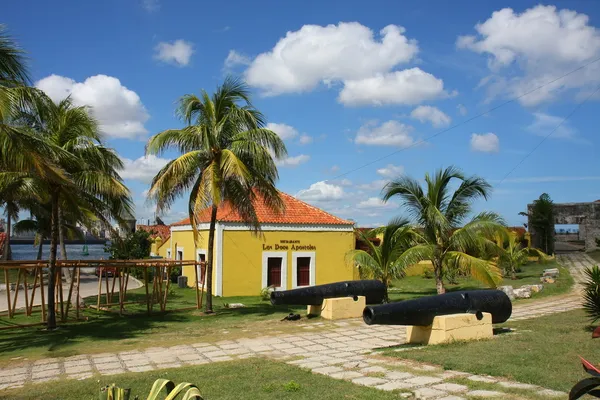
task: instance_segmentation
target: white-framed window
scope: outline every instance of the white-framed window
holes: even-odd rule
[[[287,252],[262,252],[262,287],[274,286],[276,290],[287,290]]]
[[[166,250],[166,257],[167,259],[171,259],[172,257],[171,249],[170,248]]]
[[[184,248],[178,246],[176,250],[176,260],[184,260]]]
[[[199,265],[198,267],[197,265],[198,283],[199,285],[203,284],[206,266],[204,265]],[[197,249],[196,252],[196,261],[199,261],[206,262],[207,258],[207,253],[206,249]]]
[[[292,252],[292,288],[295,288],[309,286],[314,286],[316,281],[316,252]]]

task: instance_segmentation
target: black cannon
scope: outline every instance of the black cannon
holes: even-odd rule
[[[382,305],[364,307],[363,319],[366,324],[427,326],[431,325],[435,316],[463,313],[475,313],[478,319],[483,318],[482,313],[490,313],[492,317],[492,323],[502,323],[510,318],[512,311],[512,303],[506,294],[499,290],[476,290],[472,291],[460,291]]]
[[[366,296],[366,304],[377,304],[382,302],[385,295],[386,289],[383,283],[377,280],[358,280],[356,281],[346,281],[295,289],[284,291],[275,291],[271,293],[270,301],[274,305],[321,305],[325,299],[329,298]]]

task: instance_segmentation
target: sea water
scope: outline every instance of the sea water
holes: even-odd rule
[[[108,259],[110,254],[104,251],[105,245],[101,244],[91,244],[87,245],[89,255],[83,255],[83,244],[66,244],[67,258],[71,260],[102,259]],[[36,260],[38,252],[38,247],[31,244],[11,244],[12,260]],[[42,259],[46,260],[49,259],[50,248],[50,244],[44,244],[43,248]],[[56,254],[60,260],[60,247],[59,247]]]

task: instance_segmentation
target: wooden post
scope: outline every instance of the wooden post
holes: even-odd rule
[[[75,281],[75,273],[76,267],[73,267],[73,270],[71,276],[70,274],[71,279],[70,286],[67,299],[66,311],[65,316],[65,321],[68,317],[68,314],[71,302],[72,294]]]
[[[109,287],[108,276],[108,272],[105,273],[106,292],[106,304],[108,305],[110,303],[109,298]]]
[[[123,300],[125,303],[126,299],[128,286],[129,276],[130,276],[129,272],[129,268],[126,268],[124,273],[126,274],[125,281],[123,296]]]
[[[4,270],[5,284],[6,286],[7,300],[8,314],[9,318],[12,318],[11,303],[10,288],[9,275],[8,270],[5,266]]]
[[[58,267],[58,277],[57,282],[59,282],[59,289],[60,303],[61,319],[64,320],[64,310],[65,312],[64,305],[63,291],[62,282],[62,267]]]
[[[34,280],[32,292],[30,301],[29,303],[30,305],[28,309],[28,314],[30,317],[33,308],[35,295],[36,291],[37,284],[38,278],[37,268],[35,269],[34,270]]]
[[[15,289],[15,293],[13,298],[12,309],[12,315],[10,316],[11,318],[15,315],[14,314],[16,308],[16,304],[19,292],[19,288],[21,280],[22,269],[20,268],[18,269],[17,280]]]
[[[100,309],[101,295],[102,277],[103,271],[103,267],[101,267],[99,268],[98,287],[98,293],[97,304],[97,308],[96,308],[99,313]]]
[[[117,280],[117,277],[114,272],[113,274],[113,278],[110,297],[110,301],[112,304],[112,299],[114,295],[115,285],[115,284]],[[120,273],[119,268],[116,268],[117,270],[116,274],[117,272],[119,275],[119,279],[120,277]]]
[[[144,273],[145,289],[146,295],[147,311],[149,315],[150,313],[150,304],[149,291],[148,284],[149,286],[148,277],[148,268],[144,268]]]
[[[46,314],[45,299],[44,290],[43,271],[43,267],[38,267],[39,272],[40,286],[40,291],[42,307],[42,322],[46,322]]]
[[[80,294],[80,274],[81,268],[77,268],[77,290],[76,309],[76,319],[79,320],[80,316],[80,304],[79,300]]]
[[[197,309],[200,309],[201,306],[200,301],[198,283],[199,283],[198,278],[198,264],[195,264],[195,282],[196,298],[196,303]],[[201,269],[201,265],[200,263],[200,267]]]
[[[204,266],[204,271],[201,288],[201,293],[202,291],[200,302],[200,308],[202,308],[203,303],[204,291],[204,287],[205,287],[207,271],[206,264]]]
[[[119,281],[119,292],[118,296],[119,302],[119,315],[122,316],[123,306],[123,288],[124,284],[121,270],[119,269],[118,273]]]
[[[165,311],[166,309],[167,299],[170,285],[171,281],[170,276],[172,267],[170,266],[168,267],[167,268],[167,280],[166,287],[164,295],[163,304],[163,310],[161,311]]]

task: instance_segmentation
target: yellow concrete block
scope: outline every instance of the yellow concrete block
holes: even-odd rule
[[[310,315],[319,315],[323,318],[331,320],[335,320],[361,317],[366,304],[366,300],[365,296],[358,296],[356,301],[354,298],[350,297],[335,298],[325,299],[322,305],[318,306],[307,306],[307,312]]]
[[[490,313],[483,313],[483,319],[478,321],[474,314],[455,314],[435,317],[431,326],[411,326],[407,327],[407,340],[409,343],[428,344],[437,344],[460,340],[476,340],[493,337],[492,317]]]

